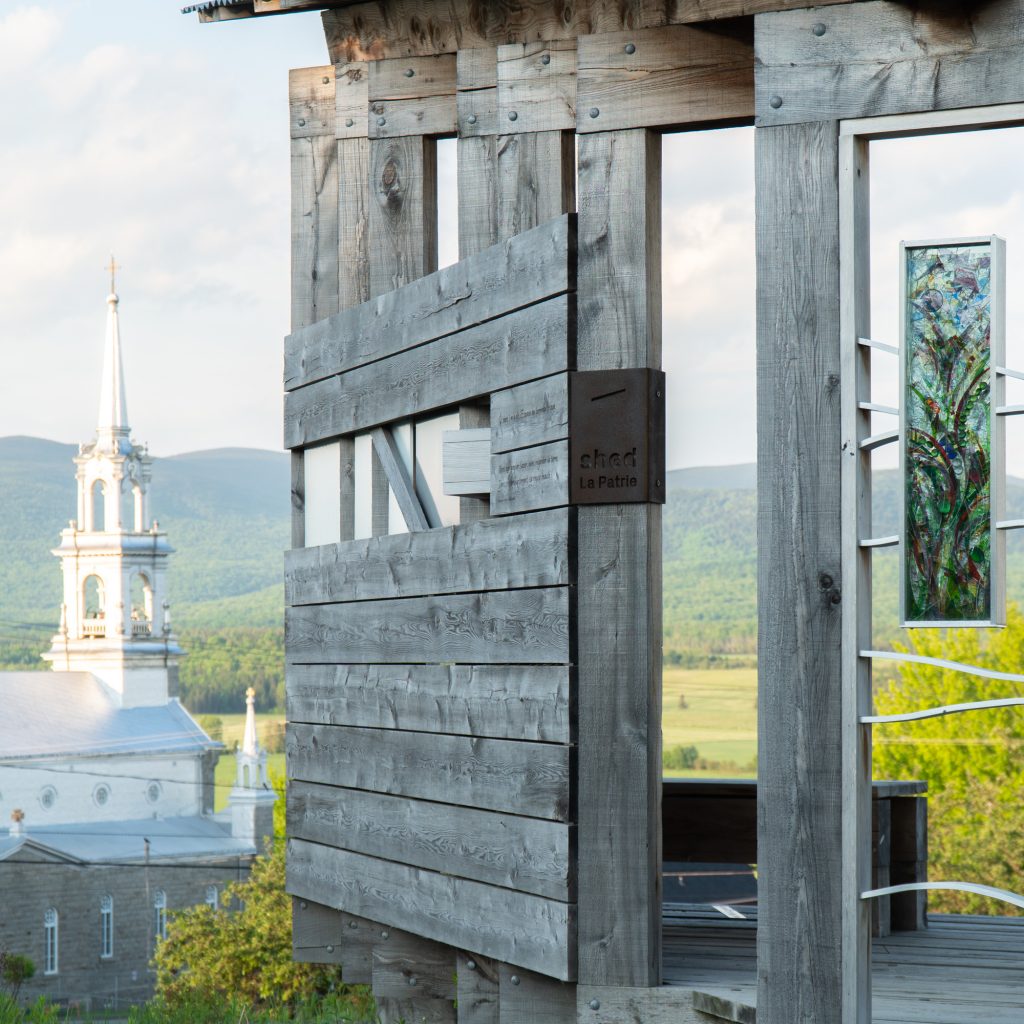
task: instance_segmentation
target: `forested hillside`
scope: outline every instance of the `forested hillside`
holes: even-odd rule
[[[182,663],[183,698],[197,712],[235,712],[247,685],[256,687],[260,708],[282,706],[282,553],[288,542],[288,463],[285,454],[253,450],[225,449],[158,459],[154,463],[153,510],[175,549],[169,583],[175,628],[189,655]],[[665,660],[668,665],[735,668],[754,664],[757,634],[756,467],[743,465],[671,471],[664,520]],[[47,646],[59,616],[60,574],[56,559],[49,553],[75,507],[72,446],[31,438],[0,438],[0,667],[46,668],[37,655]],[[876,643],[896,637],[896,551],[887,548],[874,554]],[[897,477],[891,472],[878,474],[875,492],[875,535],[895,534],[897,527]],[[1024,604],[1024,556],[1020,538],[1010,536],[1010,598]],[[1024,519],[1024,482],[1011,479],[1008,491],[1008,517]]]

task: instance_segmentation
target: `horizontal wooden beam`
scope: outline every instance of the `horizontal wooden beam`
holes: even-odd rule
[[[569,584],[569,516],[566,509],[526,516],[482,520],[468,524],[414,533],[393,535],[287,551],[285,557],[285,599],[288,606],[471,592],[565,585]]]
[[[302,898],[322,900],[345,911],[426,937],[564,980],[573,980],[576,971],[575,912],[573,905],[470,880],[461,879],[300,840],[288,840],[287,892]]]
[[[565,215],[388,293],[292,333],[285,340],[285,388],[294,389],[485,322],[575,288],[575,216]]]
[[[547,42],[515,43],[497,47],[496,80],[496,129],[499,134],[518,134],[529,132],[573,130],[576,120],[576,40],[564,39]]]
[[[490,406],[491,453],[500,453],[568,438],[568,374],[562,373],[492,393]]]
[[[567,746],[407,732],[291,723],[287,732],[288,769],[291,780],[319,783],[516,814],[555,821],[567,820],[569,796],[569,751]]]
[[[370,138],[383,138],[406,135],[448,135],[456,132],[456,59],[454,53],[417,57],[408,57],[368,62],[368,114],[367,129]]]
[[[721,122],[732,123],[752,122],[754,115],[754,51],[752,25],[745,23],[726,30],[681,25],[584,37],[579,40],[578,97],[576,132],[583,133],[635,127],[667,127]]]
[[[869,0],[829,10],[803,10],[763,15],[757,19],[756,103],[758,124],[765,126],[1020,102],[1024,99],[1024,28],[1018,3],[1005,0],[991,3],[938,8],[877,0]]]
[[[497,516],[568,505],[569,498],[569,441],[558,441],[529,448],[493,455],[491,466],[491,514]]]
[[[326,378],[285,394],[285,447],[299,447],[487,396],[494,389],[507,387],[570,368],[574,357],[575,331],[575,305],[571,295],[564,294],[352,370]]]
[[[288,792],[288,835],[294,837],[539,895],[570,902],[570,860],[571,826],[567,824],[397,796],[290,780]]]
[[[555,665],[287,665],[286,674],[288,721],[426,732],[559,743],[569,742],[570,667]]]
[[[289,663],[298,664],[462,662],[468,664],[545,664],[570,663],[569,605],[566,587],[461,595],[411,598],[376,602],[317,605],[286,609],[286,646]]]

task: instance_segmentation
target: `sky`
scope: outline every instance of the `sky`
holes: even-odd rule
[[[110,253],[116,254],[129,414],[135,435],[159,455],[224,446],[281,447],[281,344],[289,326],[287,69],[327,63],[320,18],[312,13],[203,26],[166,0],[9,0],[0,9],[0,88],[23,100],[0,107],[5,187],[0,192],[0,434],[28,434],[68,442],[89,439],[96,416]],[[668,465],[674,467],[753,461],[756,449],[753,129],[742,128],[664,137],[663,242],[664,362],[668,378]],[[1024,289],[1015,289],[1015,246],[1024,241],[1024,148],[1020,129],[872,145],[874,334],[895,342],[898,239],[998,233],[1009,240],[1009,363],[1020,341],[1013,332],[1024,313]],[[439,156],[441,266],[455,258],[455,144],[444,143]],[[892,403],[895,377],[885,378],[882,361],[875,400]],[[1024,449],[1010,458],[1011,471],[1024,474]]]

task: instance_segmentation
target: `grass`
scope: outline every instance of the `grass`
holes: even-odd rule
[[[718,768],[708,763],[701,769],[665,771],[677,777],[732,777],[753,775],[757,746],[757,669],[699,670],[668,668],[663,673],[663,743],[665,748],[676,746],[695,746],[703,762],[718,762]],[[685,698],[686,708],[680,705],[680,696]]]

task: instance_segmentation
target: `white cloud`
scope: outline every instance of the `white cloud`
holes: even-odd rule
[[[37,6],[23,6],[15,9],[0,19],[0,79],[13,78],[37,61],[50,47],[60,32],[61,20],[51,11],[47,11]]]

